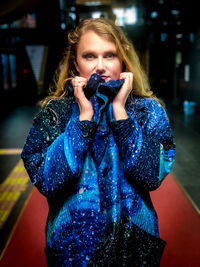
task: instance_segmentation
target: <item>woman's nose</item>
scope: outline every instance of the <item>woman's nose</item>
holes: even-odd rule
[[[96,70],[96,72],[100,74],[104,73],[105,69],[105,65],[102,57],[99,57],[97,61]]]

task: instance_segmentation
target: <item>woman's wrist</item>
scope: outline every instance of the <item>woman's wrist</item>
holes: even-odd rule
[[[114,119],[117,120],[123,120],[128,119],[128,115],[126,111],[124,106],[120,104],[114,104],[113,102],[112,108],[113,106],[113,111]]]
[[[92,121],[92,120],[94,113],[95,112],[92,111],[88,112],[81,112],[79,116],[79,120],[81,121],[85,120]]]

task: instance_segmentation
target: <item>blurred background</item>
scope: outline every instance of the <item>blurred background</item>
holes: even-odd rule
[[[20,153],[32,124],[33,117],[39,110],[38,101],[44,98],[48,93],[55,71],[67,45],[67,33],[84,18],[94,18],[103,17],[111,19],[122,28],[138,52],[141,62],[149,76],[152,89],[156,95],[164,101],[176,140],[177,155],[171,178],[168,179],[156,201],[161,223],[161,232],[164,238],[172,240],[164,257],[163,266],[200,266],[200,222],[199,218],[200,210],[200,174],[199,170],[200,162],[200,15],[196,0],[114,0],[90,0],[0,0],[0,7],[0,255],[2,256],[8,246],[8,251],[1,266],[15,266],[7,260],[13,261],[9,253],[15,253],[15,257],[21,258],[19,249],[11,241],[11,248],[8,244],[22,212],[31,196],[33,187],[23,168],[23,164],[20,160]],[[33,222],[26,221],[21,227],[16,243],[19,248],[26,249],[19,243],[23,230]],[[35,260],[42,251],[38,245],[28,244],[32,248],[38,249],[33,256]],[[29,227],[29,233],[45,223],[38,222],[33,228]],[[29,264],[22,261],[20,266],[31,266],[29,257]],[[48,209],[44,203],[43,207],[45,215]],[[35,266],[46,266],[41,264],[41,259]],[[34,212],[38,212],[36,206]]]
[[[200,110],[200,20],[195,0],[117,0],[113,1],[107,0],[98,1],[82,0],[54,0],[50,1],[44,0],[1,0],[0,9],[0,92],[1,106],[8,101],[10,105],[21,104],[36,100],[45,94],[64,49],[67,44],[67,32],[82,19],[90,17],[105,17],[114,20],[116,24],[123,28],[129,38],[135,46],[140,56],[142,62],[149,75],[153,90],[158,96],[169,101],[175,105],[182,104],[183,100],[195,101],[197,110]]]

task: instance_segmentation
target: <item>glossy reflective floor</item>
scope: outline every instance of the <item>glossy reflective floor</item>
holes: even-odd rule
[[[194,115],[184,115],[183,109],[181,107],[177,108],[173,107],[168,107],[168,111],[174,134],[176,141],[176,148],[177,154],[175,164],[173,169],[173,173],[181,186],[197,211],[200,215],[200,114],[195,113]]]

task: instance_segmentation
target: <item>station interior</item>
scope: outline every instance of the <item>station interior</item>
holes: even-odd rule
[[[155,95],[163,101],[173,130],[176,144],[176,159],[172,172],[160,188],[151,194],[155,201],[161,226],[161,235],[167,242],[167,247],[161,262],[161,267],[170,266],[200,266],[200,149],[200,19],[198,1],[194,0],[104,0],[100,1],[96,0],[7,0],[0,2],[0,256],[0,266],[46,266],[44,252],[44,231],[48,208],[46,201],[37,191],[30,181],[24,169],[20,155],[35,116],[40,110],[40,101],[49,94],[49,89],[54,86],[53,81],[55,72],[67,46],[67,35],[80,21],[86,18],[93,18],[104,17],[114,21],[116,25],[120,26],[137,51],[142,65],[149,77],[151,88]],[[15,187],[9,192],[7,185],[12,186],[14,182]],[[40,216],[45,217],[40,221]]]

